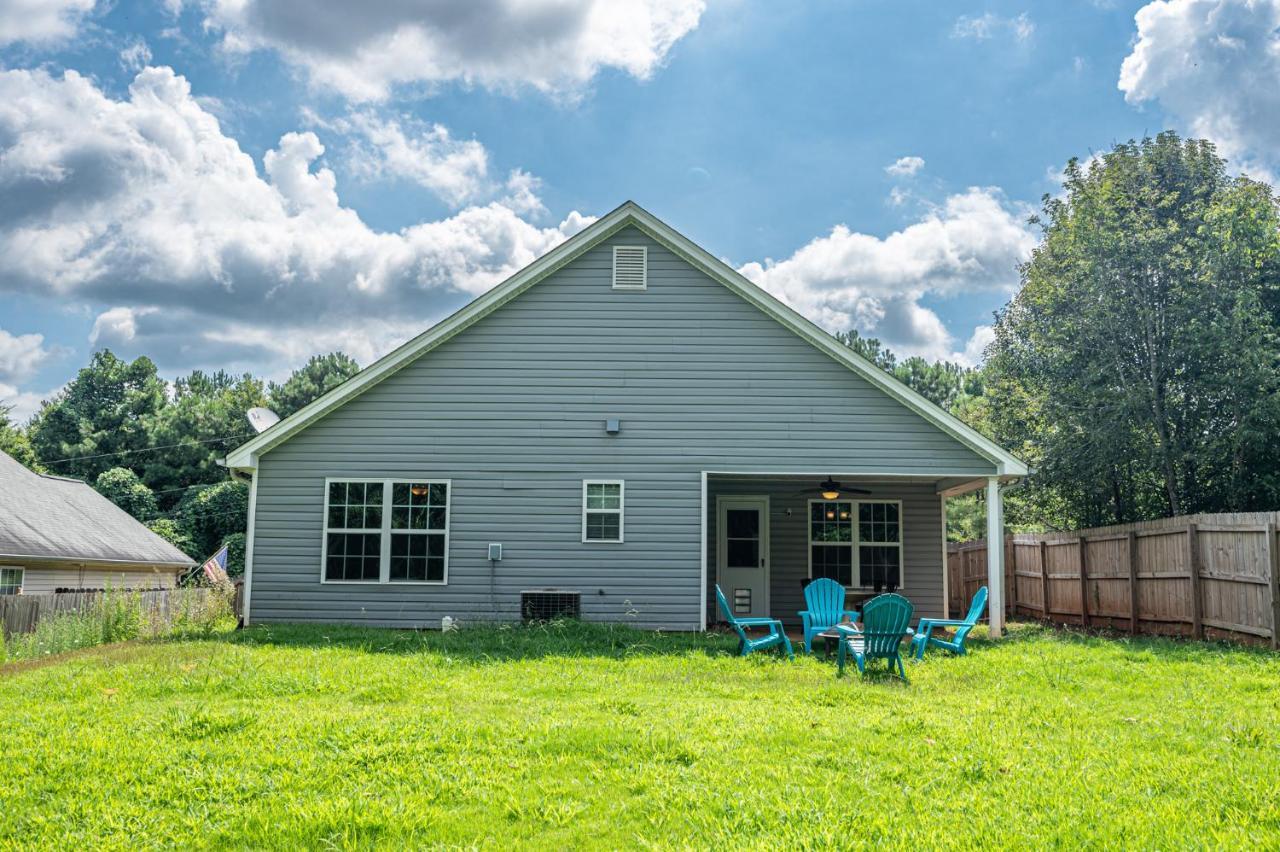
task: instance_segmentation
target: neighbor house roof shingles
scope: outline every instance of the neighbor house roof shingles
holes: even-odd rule
[[[101,562],[164,566],[185,566],[194,561],[82,481],[34,473],[6,454],[0,451],[0,557],[79,562]]]

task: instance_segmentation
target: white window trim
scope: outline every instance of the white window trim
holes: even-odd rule
[[[451,480],[431,477],[401,478],[386,478],[348,477],[337,476],[324,478],[322,547],[320,563],[320,583],[327,585],[338,585],[443,586],[448,584],[449,574],[450,532],[454,493]],[[447,500],[445,509],[444,544],[444,563],[442,580],[390,580],[391,532],[402,533],[440,534],[439,530],[391,530],[392,486],[396,484],[411,484],[431,483],[444,484],[447,489]],[[328,523],[329,510],[328,497],[330,485],[339,482],[381,483],[383,487],[382,524],[378,532],[380,536],[379,574],[378,580],[330,580],[326,578],[328,536],[330,532],[373,533],[375,530],[353,530],[345,528],[330,529]]]
[[[582,489],[581,537],[582,543],[597,544],[624,544],[625,506],[625,480],[609,480],[593,479],[582,481]],[[589,485],[619,485],[619,509],[592,509],[591,512],[599,514],[617,514],[619,519],[619,533],[617,539],[588,539],[587,534],[587,493]]]
[[[812,498],[807,501],[805,519],[808,578],[813,579],[813,545],[834,546],[828,542],[813,542],[812,537],[812,505],[816,503],[848,502],[853,505],[853,516],[851,520],[851,527],[854,533],[849,545],[852,549],[851,580],[860,581],[860,545],[897,547],[899,551],[899,584],[894,593],[901,593],[906,586],[905,552],[903,548],[905,537],[905,525],[901,499],[838,499],[833,501],[820,498]],[[861,504],[896,504],[898,508],[899,542],[861,542],[857,518]],[[854,581],[847,589],[860,592],[875,591],[873,586],[862,586]]]
[[[18,575],[17,591],[12,594],[18,595],[22,594],[25,581],[25,569],[23,566],[9,565],[0,565],[0,571],[16,571]],[[0,595],[1,598],[9,595]]]
[[[613,245],[612,288],[616,290],[633,291],[647,290],[647,245]],[[642,283],[638,285],[619,284],[617,278],[617,261],[619,249],[640,249],[642,253]]]

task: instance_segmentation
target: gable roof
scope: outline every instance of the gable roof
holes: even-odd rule
[[[192,559],[128,514],[83,481],[32,472],[7,454],[0,452],[0,558],[21,562],[25,560],[142,565],[171,568],[188,567],[195,563]]]
[[[314,422],[503,305],[624,228],[635,227],[778,322],[996,466],[998,475],[1025,476],[1029,470],[1021,460],[847,347],[825,331],[632,201],[628,201],[445,319],[367,367],[363,371],[229,453],[224,461],[230,469],[255,470],[259,457]]]

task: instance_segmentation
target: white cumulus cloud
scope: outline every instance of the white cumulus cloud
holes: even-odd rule
[[[996,189],[973,188],[949,197],[940,208],[929,210],[921,220],[883,238],[856,232],[841,224],[800,248],[787,259],[745,264],[739,271],[758,285],[832,332],[854,328],[880,338],[899,354],[972,361],[971,353],[956,352],[954,339],[938,315],[920,302],[925,297],[984,291],[1012,291],[1018,283],[1018,267],[1037,242],[1026,221],[1027,208],[1007,201]]]
[[[23,382],[32,377],[46,360],[51,356],[52,352],[43,345],[44,339],[41,334],[22,334],[16,335],[0,327],[0,383],[15,384]]]
[[[1275,169],[1280,160],[1275,153],[1280,143],[1280,0],[1157,0],[1141,8],[1136,15],[1137,37],[1120,70],[1118,86],[1130,103],[1157,102],[1192,135],[1212,139],[1224,154],[1242,166]]]
[[[0,0],[0,46],[20,42],[43,44],[65,41],[76,33],[81,20],[94,8],[96,0]]]
[[[370,112],[360,112],[333,123],[340,129],[359,138],[351,160],[354,172],[365,177],[391,176],[408,180],[423,186],[454,206],[475,199],[490,191],[488,151],[479,141],[472,139],[455,139],[444,125],[423,123],[410,118],[403,119],[380,117]]]
[[[305,70],[314,84],[334,89],[357,101],[382,100],[395,85],[430,85],[455,82],[501,90],[528,87],[551,94],[573,96],[605,68],[616,69],[640,79],[648,78],[662,63],[675,43],[699,25],[705,0],[488,0],[460,3],[453,0],[426,0],[414,4],[400,0],[323,0],[305,4],[287,0],[187,0],[202,8],[206,28],[221,34],[223,48],[234,53],[272,49],[290,63]]]
[[[216,365],[270,372],[288,366],[323,343],[367,359],[380,354],[514,272],[590,222],[575,212],[555,227],[539,227],[524,219],[536,182],[514,178],[511,192],[520,202],[493,201],[463,208],[446,218],[391,231],[374,230],[340,200],[333,172],[321,165],[325,147],[314,132],[287,133],[258,166],[193,96],[187,81],[167,68],[147,68],[138,74],[124,99],[113,98],[75,71],[56,76],[42,70],[0,71],[0,264],[0,288],[102,307],[92,330],[92,342],[150,354],[166,369]]]
[[[897,159],[896,161],[885,167],[885,172],[894,177],[911,177],[918,173],[925,165],[925,160],[917,156],[905,156]]]

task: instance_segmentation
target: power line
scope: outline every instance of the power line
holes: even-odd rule
[[[127,450],[51,460],[40,459],[42,464],[57,464],[65,462],[87,460],[117,456],[137,454],[185,446],[198,445],[249,437],[253,433],[243,433],[245,434],[231,435],[206,439],[194,439],[167,445]]]

